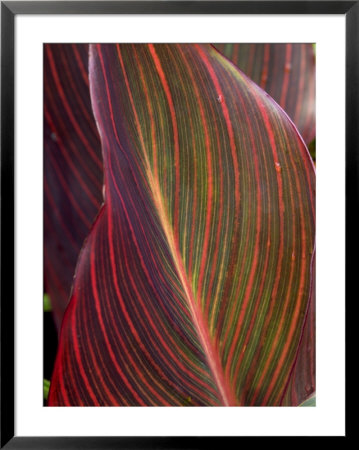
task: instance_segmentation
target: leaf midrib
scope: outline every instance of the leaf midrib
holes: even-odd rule
[[[204,319],[202,314],[195,299],[195,295],[187,275],[179,248],[178,242],[175,237],[172,227],[169,222],[161,192],[160,187],[153,177],[152,171],[147,167],[147,172],[154,202],[156,207],[160,222],[164,232],[175,267],[185,294],[185,298],[188,304],[199,339],[207,359],[213,377],[219,392],[223,405],[228,406],[236,404],[235,397],[230,387],[226,382],[224,373],[218,353],[215,349],[209,331],[205,325]]]
[[[222,402],[224,406],[236,405],[236,398],[226,380],[218,352],[216,350],[211,339],[208,328],[206,328],[203,316],[195,299],[195,295],[185,269],[178,242],[168,218],[160,187],[158,180],[152,172],[152,168],[148,156],[140,122],[137,113],[124,64],[123,63],[119,46],[117,46],[117,51],[124,77],[137,128],[139,133],[139,137],[144,156],[147,175],[153,199],[169,248],[173,261],[185,294],[185,298],[188,304],[193,320],[198,337],[205,354]]]

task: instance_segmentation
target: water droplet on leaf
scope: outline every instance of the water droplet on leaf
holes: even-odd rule
[[[222,95],[220,95],[217,97],[217,101],[220,103],[223,103],[224,100]]]
[[[275,168],[277,172],[281,172],[281,166],[279,162],[275,162]]]

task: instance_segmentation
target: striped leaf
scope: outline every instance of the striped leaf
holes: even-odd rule
[[[315,387],[316,351],[315,340],[316,336],[315,303],[315,263],[313,257],[312,268],[312,281],[311,294],[303,330],[297,356],[282,399],[281,405],[288,406],[295,404],[300,404],[310,397],[315,393]]]
[[[68,303],[76,263],[82,244],[101,205],[103,170],[102,165],[101,146],[92,111],[88,82],[88,44],[45,44],[44,49],[44,269],[45,291],[50,295],[54,317],[57,325],[61,324],[63,313]]]
[[[288,114],[298,128],[307,145],[315,138],[315,54],[312,44],[214,44],[218,49],[275,99],[278,103]]]
[[[314,242],[314,199],[315,177],[311,159],[296,129],[273,100],[210,45],[123,45],[107,44],[90,46],[90,85],[93,109],[100,132],[104,158],[105,202],[79,257],[71,301],[64,317],[59,348],[49,394],[50,405],[279,405],[287,387],[298,352],[310,296],[311,264]]]

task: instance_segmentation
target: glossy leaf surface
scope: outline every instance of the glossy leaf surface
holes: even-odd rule
[[[92,111],[88,81],[88,44],[45,44],[44,49],[44,268],[45,290],[50,296],[55,320],[58,326],[61,324],[63,313],[68,303],[78,255],[94,219],[100,208],[102,196],[103,170],[102,166],[101,145]]]
[[[287,113],[296,125],[307,145],[315,138],[315,54],[312,44],[214,44],[220,51],[242,70],[254,81],[273,97],[276,101]]]
[[[100,132],[104,156],[105,184],[105,203],[80,255],[71,301],[64,318],[49,400],[49,405],[279,405],[297,355],[310,295],[311,275],[310,269],[314,243],[314,171],[310,157],[294,126],[273,100],[209,45],[109,45],[90,46],[90,83],[93,108]]]

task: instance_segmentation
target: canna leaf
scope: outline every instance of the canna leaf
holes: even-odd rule
[[[43,379],[43,396],[44,400],[46,400],[48,399],[48,395],[50,386],[50,381],[46,379]]]
[[[51,312],[52,310],[51,303],[49,295],[45,293],[44,295],[43,302],[43,311],[46,312]]]
[[[314,138],[308,145],[308,149],[312,158],[315,163],[316,159],[316,139]]]
[[[315,268],[314,257],[312,263],[312,282],[310,298],[308,308],[297,356],[292,371],[291,375],[288,380],[286,389],[281,402],[283,406],[296,404],[300,404],[310,397],[315,393],[315,370],[316,366],[315,355],[315,326],[316,322],[315,317]]]
[[[54,317],[59,328],[64,310],[68,304],[75,266],[83,242],[100,207],[102,199],[102,185],[103,173],[100,141],[93,116],[88,85],[88,44],[45,44],[44,49],[44,219],[44,268],[45,290],[50,295]]]
[[[307,145],[315,138],[315,53],[312,44],[214,44],[220,51],[242,70],[255,82],[273,97],[276,101],[288,114],[298,128]]]
[[[301,404],[298,406],[305,407],[315,407],[316,405],[316,396],[315,394],[309,398]]]
[[[315,177],[311,158],[294,126],[273,100],[210,45],[128,45],[90,45],[90,83],[92,103],[101,138],[104,158],[105,202],[79,257],[71,300],[63,321],[59,348],[49,394],[49,405],[279,405],[285,392],[298,351],[310,295],[312,257],[314,242],[314,199]]]

